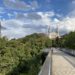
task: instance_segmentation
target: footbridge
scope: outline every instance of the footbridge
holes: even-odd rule
[[[44,63],[43,66],[42,66],[40,71],[38,75],[75,75],[75,56],[69,54],[63,51],[62,49],[58,48],[53,48],[49,49],[45,49],[44,51],[48,52],[48,54]]]

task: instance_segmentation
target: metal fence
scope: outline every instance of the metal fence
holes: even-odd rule
[[[61,50],[71,55],[75,56],[75,50],[71,49],[63,48],[61,48]]]

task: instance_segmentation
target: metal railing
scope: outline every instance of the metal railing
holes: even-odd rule
[[[66,48],[61,48],[61,52],[62,51],[68,54],[75,56],[75,50]]]
[[[52,75],[52,50],[49,51],[51,52],[49,52],[47,57],[40,71],[38,75]]]

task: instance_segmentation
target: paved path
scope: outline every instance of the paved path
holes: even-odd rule
[[[55,49],[54,48],[54,52],[52,58],[53,62],[52,63],[52,75],[75,75],[75,67],[64,58],[63,56],[67,55],[62,52]]]

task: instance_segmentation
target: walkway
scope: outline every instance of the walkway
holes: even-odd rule
[[[66,56],[66,54],[62,52],[57,50],[58,49],[54,49],[52,57],[52,75],[75,75],[75,67],[63,57]]]
[[[75,75],[75,57],[69,55],[61,51],[59,51],[61,50],[56,48],[52,48],[50,49],[45,49],[44,52],[48,52],[49,50],[48,56],[47,56],[45,61],[38,75]],[[53,52],[52,50],[53,49]]]

